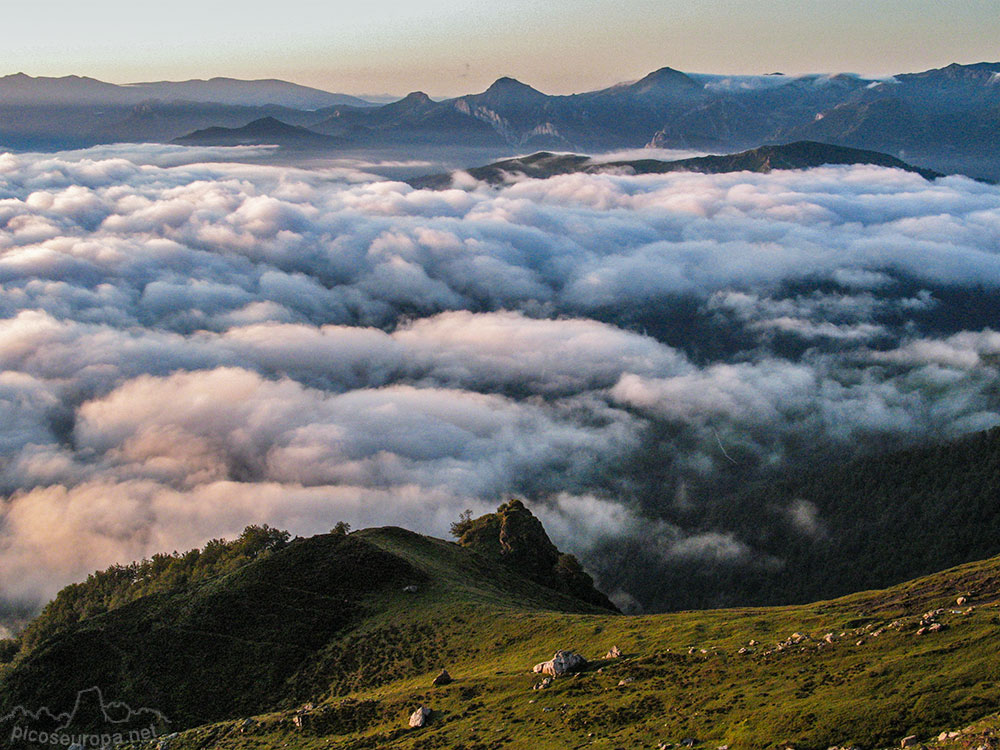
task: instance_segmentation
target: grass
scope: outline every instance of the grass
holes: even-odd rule
[[[375,529],[351,535],[406,561],[426,576],[415,595],[391,586],[364,599],[365,617],[330,639],[284,684],[289,703],[246,719],[242,716],[188,730],[172,740],[169,748],[471,748],[647,748],[693,738],[703,747],[824,749],[833,746],[890,747],[912,733],[924,740],[980,721],[982,734],[997,726],[1000,686],[1000,559],[975,563],[889,589],[804,606],[685,612],[652,616],[626,616],[582,611],[579,604],[501,571],[452,544],[390,529]],[[532,690],[538,679],[529,669],[562,647],[578,651],[594,663],[578,677],[558,678],[548,690]],[[942,631],[916,636],[921,614],[941,608]],[[432,721],[424,729],[408,730],[407,717],[419,704],[433,708]],[[431,687],[432,677],[444,666],[457,681],[444,687]],[[600,659],[615,644],[626,656],[613,662]],[[958,595],[970,595],[971,613],[954,605]],[[778,649],[795,632],[810,638]]]

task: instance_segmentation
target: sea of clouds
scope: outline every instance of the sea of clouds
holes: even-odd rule
[[[663,559],[746,560],[754,552],[732,532],[690,529],[660,513],[634,461],[653,447],[672,462],[659,490],[664,508],[684,502],[684,483],[741,466],[781,467],[809,446],[852,446],[939,440],[1000,424],[1000,334],[989,327],[1000,276],[1000,188],[957,176],[930,182],[908,172],[864,166],[757,174],[573,175],[494,188],[461,179],[446,191],[417,190],[349,168],[306,170],[211,161],[213,150],[142,146],[48,155],[0,154],[0,600],[36,604],[93,569],[234,534],[248,523],[270,523],[303,535],[325,531],[340,519],[357,526],[395,524],[442,536],[463,508],[483,513],[514,492],[528,497],[559,545],[577,553],[601,575],[600,548],[639,537]],[[823,524],[806,505],[787,509],[810,534]],[[669,321],[678,304],[699,322],[690,331]],[[974,314],[954,315],[956,289],[974,302]]]

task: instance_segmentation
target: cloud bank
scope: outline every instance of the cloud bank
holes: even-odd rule
[[[0,154],[0,598],[37,603],[96,567],[233,534],[249,522],[267,522],[303,534],[324,531],[341,518],[357,526],[393,523],[440,535],[463,508],[486,511],[511,492],[529,496],[560,545],[577,552],[602,576],[607,548],[643,540],[659,561],[707,560],[715,564],[748,564],[755,551],[731,531],[698,528],[672,513],[685,482],[710,481],[715,474],[793,464],[804,452],[928,441],[997,425],[999,340],[987,300],[1000,288],[1000,189],[955,176],[930,183],[913,174],[871,167],[835,167],[760,175],[569,176],[492,188],[477,184],[444,192],[421,191],[344,167],[311,171],[233,163],[191,162],[214,153],[182,154],[177,147],[120,147],[55,155]],[[786,513],[802,534],[826,533],[805,497]],[[635,460],[653,449],[670,459],[667,472],[653,479],[635,470]]]

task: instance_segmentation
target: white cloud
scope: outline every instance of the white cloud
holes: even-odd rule
[[[630,454],[654,441],[685,477],[751,461],[780,466],[795,444],[852,445],[865,439],[930,440],[998,424],[998,335],[983,322],[970,331],[953,329],[945,290],[1000,287],[1000,189],[958,177],[928,182],[913,174],[871,167],[835,167],[769,174],[578,175],[434,192],[373,178],[348,163],[313,171],[225,162],[233,151],[115,146],[75,153],[0,155],[0,483],[7,494],[0,510],[0,588],[31,600],[108,562],[193,545],[260,520],[311,534],[342,518],[356,525],[394,522],[441,534],[464,506],[486,511],[507,492],[529,493],[559,543],[586,556],[613,542],[654,534],[665,558],[744,562],[755,552],[729,531],[689,531],[636,510],[628,491],[643,478],[623,475]]]

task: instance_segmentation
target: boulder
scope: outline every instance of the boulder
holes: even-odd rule
[[[441,686],[449,684],[454,681],[446,669],[442,669],[440,673],[433,679],[432,684],[435,686]]]
[[[963,606],[967,603],[968,599],[966,596],[959,596],[956,601],[956,605],[959,606]]]
[[[604,659],[619,659],[623,657],[622,651],[615,644],[605,655]]]
[[[420,728],[425,726],[432,712],[433,711],[429,708],[421,706],[412,713],[409,718],[409,728]]]
[[[580,655],[570,651],[561,650],[556,652],[551,660],[537,664],[533,668],[533,672],[545,674],[555,677],[579,671],[587,666],[587,660]]]
[[[917,744],[918,740],[917,735],[911,735],[903,738],[900,742],[900,748],[906,748],[911,747]]]

